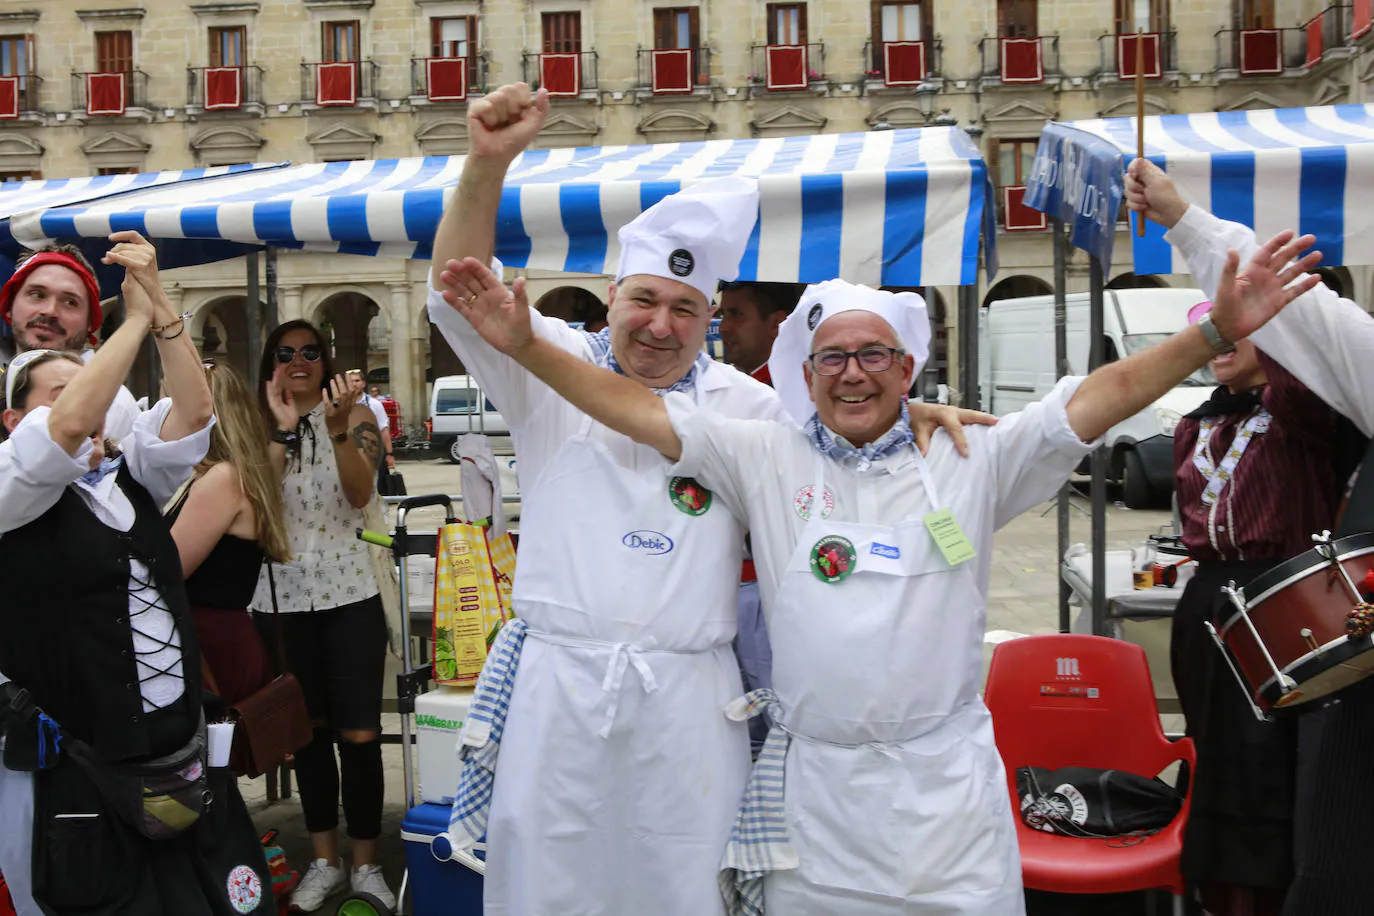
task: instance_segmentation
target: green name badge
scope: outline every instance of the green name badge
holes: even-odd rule
[[[950,566],[956,566],[973,558],[977,555],[974,547],[965,534],[949,508],[944,508],[925,515],[923,521],[933,540]]]

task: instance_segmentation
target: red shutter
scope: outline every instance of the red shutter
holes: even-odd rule
[[[337,106],[344,107],[357,105],[357,64],[353,62],[327,62],[316,64],[316,105],[323,107]]]
[[[659,49],[651,51],[652,88],[653,94],[689,93],[693,91],[692,63],[693,51],[689,49]]]
[[[1034,38],[1003,38],[999,40],[1001,64],[1001,81],[1005,83],[1043,83],[1044,76],[1040,37]]]
[[[1374,0],[1354,0],[1352,12],[1352,26],[1350,36],[1353,39],[1363,36],[1374,26]]]
[[[1047,218],[1045,214],[1026,206],[1023,202],[1026,191],[1025,186],[1007,186],[1002,188],[1003,196],[1003,226],[1008,231],[1023,231],[1042,230],[1047,228]]]
[[[1239,33],[1239,70],[1242,75],[1278,75],[1284,71],[1281,56],[1281,31],[1274,29],[1246,29]]]
[[[1137,70],[1137,53],[1142,50],[1144,55],[1143,78],[1148,79],[1159,79],[1163,77],[1160,49],[1161,36],[1156,33],[1147,33],[1139,36],[1132,34],[1121,34],[1117,36],[1117,56],[1118,76],[1119,80],[1134,80]]]
[[[126,73],[87,73],[87,114],[93,116],[115,116],[124,115],[126,108]]]
[[[1306,34],[1306,54],[1305,67],[1310,68],[1320,63],[1324,55],[1324,40],[1323,31],[1325,15],[1324,11],[1311,18],[1305,26]]]
[[[552,97],[576,97],[581,93],[580,76],[580,55],[576,53],[548,53],[540,55],[540,83]]]
[[[0,77],[0,119],[18,119],[20,107],[20,77],[10,76],[8,77]]]
[[[456,58],[432,58],[426,61],[427,73],[427,92],[430,101],[460,101],[467,98],[467,85],[468,59],[464,57]]]
[[[766,88],[775,91],[805,89],[809,86],[807,63],[807,47],[803,45],[775,45],[766,47],[767,63]]]
[[[882,43],[884,84],[890,86],[918,86],[925,78],[926,73],[925,42],[894,41]]]
[[[204,69],[204,109],[209,110],[229,110],[241,108],[242,103],[242,69],[238,67],[210,67]]]

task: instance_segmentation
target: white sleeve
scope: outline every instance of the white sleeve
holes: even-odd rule
[[[1374,319],[1355,303],[1340,297],[1322,283],[1296,300],[1250,337],[1254,343],[1337,411],[1351,419],[1366,435],[1374,434]],[[1253,231],[1243,225],[1221,220],[1197,207],[1191,207],[1166,237],[1183,254],[1196,281],[1209,296],[1214,295],[1228,248],[1237,249],[1243,266],[1259,247]]]
[[[216,422],[213,415],[205,427],[183,438],[168,442],[160,438],[161,428],[172,407],[171,398],[165,398],[140,415],[120,447],[131,474],[149,493],[158,506],[164,505],[190,476],[195,466],[205,457],[209,447],[211,430]]]
[[[15,530],[39,518],[57,502],[66,486],[75,481],[88,471],[92,447],[89,441],[84,441],[75,456],[69,455],[51,439],[47,424],[50,407],[43,406],[29,411],[6,440],[0,444],[0,534]]]
[[[121,442],[130,432],[135,422],[142,412],[137,401],[126,387],[121,386],[117,392],[111,406],[107,412],[105,426],[105,437],[117,443]]]
[[[1003,417],[985,434],[991,448],[996,485],[995,529],[999,529],[1022,512],[1052,497],[1067,480],[1081,459],[1101,443],[1101,439],[1088,443],[1083,442],[1070,426],[1066,410],[1067,404],[1083,381],[1083,377],[1064,377],[1043,400],[1030,404],[1023,410]]]
[[[773,432],[787,428],[775,421],[726,418],[714,410],[697,406],[688,394],[671,392],[664,399],[671,423],[681,443],[682,450],[679,460],[669,468],[669,473],[674,476],[692,477],[721,497],[738,520],[747,523],[747,505],[751,491],[756,488],[762,471],[777,466],[772,454]]]
[[[379,430],[384,431],[389,431],[389,421],[386,414],[385,409],[378,399],[369,397],[367,404],[377,422]]]
[[[429,318],[461,361],[468,373],[476,378],[483,391],[513,430],[517,429],[531,412],[537,394],[547,394],[550,390],[511,358],[493,348],[476,332],[465,318],[445,301],[440,293],[431,287],[427,299],[427,309]],[[584,359],[590,357],[590,351],[583,335],[560,320],[544,316],[531,308],[532,329],[539,336]]]

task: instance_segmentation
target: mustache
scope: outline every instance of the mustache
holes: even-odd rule
[[[48,317],[38,317],[30,320],[25,326],[25,329],[42,328],[48,329],[59,333],[63,332],[62,326],[56,319]]]

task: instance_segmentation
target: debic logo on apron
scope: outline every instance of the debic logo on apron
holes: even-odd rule
[[[701,516],[710,509],[713,499],[713,493],[691,477],[672,477],[668,484],[670,500],[678,510],[690,516]]]

